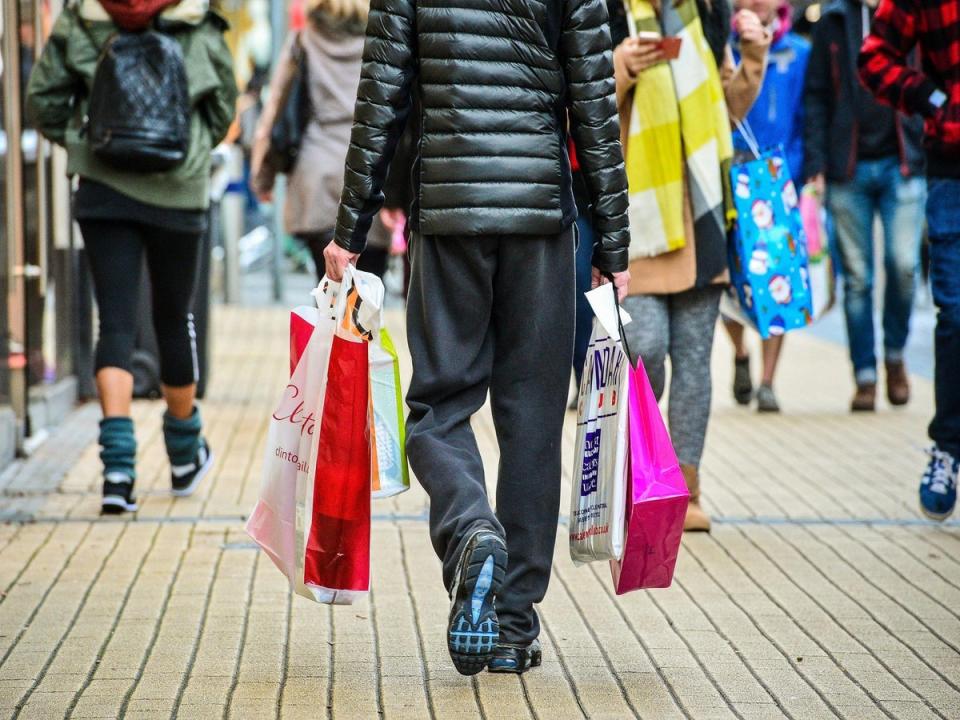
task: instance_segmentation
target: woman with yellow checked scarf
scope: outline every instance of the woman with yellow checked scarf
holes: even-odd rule
[[[732,154],[730,119],[745,117],[761,87],[770,37],[753,12],[741,11],[732,20],[743,42],[743,63],[735,68],[727,42],[731,28],[721,0],[624,0],[628,37],[614,38],[617,93],[630,194],[630,295],[623,303],[634,319],[625,329],[631,348],[640,355],[658,398],[665,388],[665,359],[670,356],[672,372],[668,413],[671,434],[691,496],[685,524],[686,530],[709,530],[710,519],[699,505],[699,467],[709,418],[711,389],[710,358],[722,287],[728,281],[726,244],[728,184],[724,177]]]

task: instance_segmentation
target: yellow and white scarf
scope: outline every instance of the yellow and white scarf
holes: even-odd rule
[[[663,0],[660,19],[650,0],[625,0],[632,34],[641,31],[682,38],[679,57],[671,62],[654,65],[641,73],[635,86],[626,157],[626,166],[629,184],[631,237],[630,258],[651,257],[682,248],[687,244],[683,215],[684,193],[683,182],[687,180],[698,240],[702,232],[708,242],[715,235],[722,239],[725,233],[723,164],[732,158],[733,150],[726,103],[716,63],[704,35],[695,0]]]

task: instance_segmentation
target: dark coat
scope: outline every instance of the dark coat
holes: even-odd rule
[[[856,0],[835,0],[826,7],[820,20],[814,27],[811,52],[805,85],[804,180],[823,172],[829,181],[844,182],[852,180],[856,167],[858,126],[855,102],[861,97],[861,88],[857,70],[857,59],[862,39],[859,20],[862,5]],[[922,148],[923,118],[898,113],[896,119],[901,173],[905,176],[922,175],[926,166]]]
[[[567,146],[568,117],[592,200],[598,243],[594,263],[603,270],[617,271],[627,269],[628,201],[615,96],[611,45],[605,0],[373,0],[336,237],[338,245],[353,252],[362,250],[372,217],[383,202],[382,185],[415,91],[420,99],[419,157],[414,171],[417,198],[410,224],[421,234],[454,235],[556,235],[576,219]]]

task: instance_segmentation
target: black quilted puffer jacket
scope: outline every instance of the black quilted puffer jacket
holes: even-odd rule
[[[418,158],[414,170],[416,197],[410,224],[418,233],[436,235],[546,235],[560,232],[576,219],[567,146],[567,127],[573,135],[591,198],[598,240],[593,263],[603,271],[625,271],[628,263],[628,200],[615,97],[611,44],[605,0],[372,0],[360,84],[335,241],[346,250],[361,252],[373,216],[383,203],[382,185],[416,93],[420,132]]]

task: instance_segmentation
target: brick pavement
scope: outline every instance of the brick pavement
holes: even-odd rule
[[[845,410],[851,388],[843,348],[803,335],[789,337],[779,387],[785,414],[769,418],[731,405],[726,341],[717,338],[715,411],[704,467],[706,504],[717,520],[713,534],[686,537],[673,588],[614,598],[605,566],[573,567],[560,528],[554,581],[543,607],[545,666],[522,677],[461,678],[450,666],[443,639],[447,605],[425,527],[425,497],[419,489],[374,505],[374,586],[368,602],[332,609],[289,596],[283,578],[242,533],[242,518],[255,501],[266,418],[281,386],[286,360],[286,314],[279,309],[217,309],[214,371],[204,414],[219,463],[196,497],[174,501],[168,493],[158,405],[136,403],[142,509],[133,520],[99,519],[97,448],[72,430],[0,482],[0,512],[18,521],[0,525],[0,717],[23,718],[532,718],[850,718],[955,718],[960,716],[960,535],[956,522],[939,528],[921,520],[915,509],[915,484],[923,461],[924,426],[932,404],[929,382],[915,380],[916,400],[908,409],[852,418]],[[475,423],[490,473],[496,466],[492,428],[486,412]],[[565,435],[568,464],[573,431]]]

